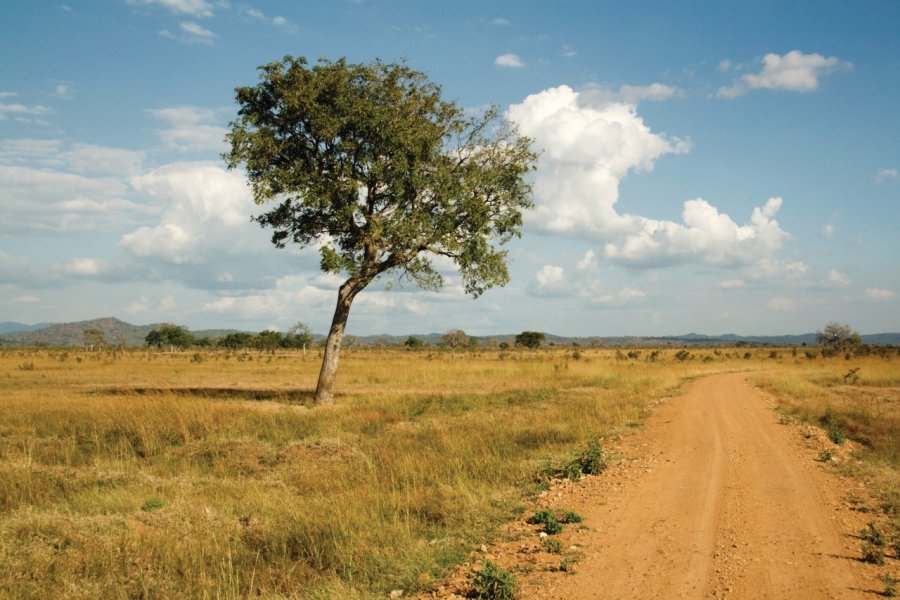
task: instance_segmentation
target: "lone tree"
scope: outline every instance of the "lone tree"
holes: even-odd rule
[[[466,292],[477,297],[486,289],[509,281],[505,252],[497,248],[521,233],[522,211],[532,206],[530,185],[524,179],[536,160],[528,138],[522,137],[493,108],[475,116],[454,103],[441,100],[441,88],[404,64],[349,64],[343,59],[309,64],[305,58],[288,57],[261,67],[257,86],[237,88],[238,116],[226,138],[232,149],[223,156],[231,169],[245,164],[255,203],[275,202],[274,208],[253,218],[263,227],[273,228],[272,243],[282,249],[289,242],[320,247],[322,271],[344,274],[326,344],[316,392],[317,403],[332,403],[341,342],[354,298],[374,279],[385,273],[430,289],[438,289],[444,282],[431,260],[439,255],[456,262]]]
[[[861,345],[861,339],[859,334],[848,325],[835,322],[829,322],[822,331],[817,332],[816,337],[817,343],[830,349],[835,350],[843,350]]]
[[[515,337],[515,345],[533,349],[541,346],[545,339],[544,332],[524,331]]]

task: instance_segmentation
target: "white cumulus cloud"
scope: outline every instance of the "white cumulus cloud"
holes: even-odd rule
[[[163,205],[163,210],[159,224],[153,227],[142,227],[121,237],[121,244],[136,257],[161,259],[166,262],[180,264],[205,261],[212,254],[225,251],[241,233],[258,236],[258,232],[250,233],[249,208],[252,204],[249,191],[241,173],[227,171],[217,164],[210,162],[168,164],[131,180],[133,188]]]
[[[528,226],[563,235],[575,235],[601,244],[606,259],[634,266],[659,266],[689,262],[696,262],[722,266],[748,265],[769,259],[788,236],[774,218],[782,204],[781,198],[771,198],[761,207],[753,208],[748,223],[740,225],[702,198],[684,202],[681,223],[622,213],[616,210],[621,180],[630,172],[651,170],[658,158],[666,154],[688,152],[689,142],[652,132],[637,112],[635,104],[590,92],[584,96],[567,86],[559,86],[530,96],[521,103],[510,106],[507,114],[523,134],[533,138],[541,153],[534,183],[536,206],[528,220]]]
[[[763,68],[757,73],[743,75],[730,86],[718,89],[718,97],[735,98],[743,95],[754,89],[767,89],[800,92],[810,92],[818,89],[820,78],[841,69],[850,69],[852,65],[833,56],[827,57],[817,53],[806,54],[794,49],[782,56],[772,53],[767,54],[762,58]]]
[[[538,296],[561,296],[570,295],[572,291],[566,280],[565,273],[563,267],[550,264],[541,267],[528,287],[528,291],[532,294]]]
[[[517,54],[508,53],[497,56],[494,61],[495,65],[508,68],[520,68],[525,66],[525,64]]]

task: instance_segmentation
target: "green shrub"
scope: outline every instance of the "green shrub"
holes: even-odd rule
[[[562,549],[562,544],[558,538],[551,537],[547,536],[541,540],[544,547],[546,551],[552,554],[557,554],[561,553]]]
[[[481,570],[470,572],[468,576],[473,586],[474,597],[481,600],[513,600],[516,590],[516,583],[512,574],[490,561],[485,561]]]
[[[601,442],[593,433],[589,438],[586,450],[575,453],[565,467],[565,473],[568,478],[573,480],[577,479],[584,474],[598,474],[603,472],[608,466],[608,461],[604,454]]]
[[[561,533],[563,529],[563,524],[549,511],[543,510],[535,513],[527,519],[527,523],[532,524],[538,524],[543,525],[543,531],[548,534],[553,535]]]
[[[565,511],[561,517],[558,517],[559,522],[566,524],[578,523],[582,522],[583,518],[577,513],[573,511]]]

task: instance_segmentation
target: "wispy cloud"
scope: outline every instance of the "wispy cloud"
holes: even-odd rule
[[[183,106],[155,109],[148,109],[146,112],[165,123],[167,127],[157,131],[157,136],[167,147],[186,152],[220,152],[224,150],[224,137],[228,130],[216,124],[218,120],[216,111],[205,108],[190,106]]]
[[[865,290],[865,294],[869,299],[878,301],[883,300],[889,300],[895,296],[895,292],[886,289],[878,288],[869,288]]]
[[[501,26],[507,26],[511,24],[510,20],[507,19],[502,17],[494,18],[491,22],[492,25]]]
[[[3,100],[17,97],[19,95],[14,92],[0,92],[0,121],[4,120],[12,116],[21,120],[28,120],[32,117],[46,114],[50,112],[50,109],[41,105],[28,105],[16,102],[3,102]]]
[[[874,184],[880,184],[889,180],[897,180],[900,175],[897,169],[893,168],[885,168],[879,170],[876,174],[874,178]]]
[[[772,53],[766,54],[762,59],[763,67],[758,73],[746,74],[735,81],[733,85],[719,88],[717,95],[723,98],[733,99],[743,95],[754,89],[766,89],[799,92],[811,92],[818,89],[820,78],[841,69],[852,69],[851,63],[841,60],[834,56],[826,57],[818,53],[804,54],[796,49],[782,56]],[[730,61],[722,61],[719,66],[719,70],[729,70],[732,66]]]
[[[196,17],[211,17],[214,15],[212,3],[205,0],[127,0],[129,5],[138,6],[156,6],[168,9],[170,11],[177,14],[184,14]]]
[[[501,67],[510,68],[520,68],[525,66],[525,64],[517,54],[508,53],[497,56],[494,61],[494,64]]]

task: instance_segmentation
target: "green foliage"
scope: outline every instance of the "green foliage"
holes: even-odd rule
[[[684,361],[692,358],[692,354],[686,349],[682,349],[675,354],[675,358],[680,361]]]
[[[859,532],[859,536],[861,540],[868,542],[876,546],[881,547],[886,545],[887,541],[883,533],[879,531],[873,522],[869,522],[866,527]]]
[[[417,337],[413,336],[409,336],[403,345],[410,349],[419,349],[425,346],[424,341]]]
[[[468,577],[472,584],[474,597],[480,600],[512,600],[516,592],[516,583],[512,574],[490,561],[485,561],[481,569],[469,573]]]
[[[837,418],[831,408],[828,408],[822,418],[821,421],[826,430],[828,438],[834,443],[841,446],[846,440],[846,435]]]
[[[524,210],[532,208],[531,185],[525,180],[537,157],[528,138],[519,136],[514,127],[504,121],[495,107],[477,115],[441,98],[440,87],[404,64],[351,64],[342,59],[309,65],[305,58],[289,56],[261,67],[258,85],[235,89],[239,112],[227,137],[231,149],[223,157],[232,169],[244,165],[256,204],[274,201],[276,206],[253,218],[262,226],[273,229],[271,242],[280,249],[292,242],[302,247],[319,246],[321,270],[349,277],[340,287],[316,393],[317,402],[331,402],[341,340],[355,296],[378,277],[392,275],[426,289],[440,289],[444,280],[432,262],[438,256],[452,260],[458,268],[465,292],[476,297],[489,288],[509,282],[506,252],[498,248],[520,234]]]
[[[218,346],[234,350],[238,349],[252,347],[253,335],[245,332],[232,332],[223,337],[218,343]]]
[[[583,520],[582,516],[577,513],[573,511],[566,511],[557,519],[562,523],[566,524],[581,523]]]
[[[544,537],[541,541],[543,546],[547,552],[553,554],[557,554],[561,553],[562,549],[562,544],[559,539],[551,537]]]
[[[311,330],[307,324],[299,320],[295,325],[290,328],[281,341],[281,346],[285,348],[312,348],[315,343]]]
[[[884,589],[881,596],[893,598],[897,596],[897,587],[900,580],[888,574],[882,575],[882,581],[884,584]]]
[[[163,324],[147,334],[145,341],[148,346],[153,346],[159,348],[178,348],[182,349],[192,346],[196,340],[186,327],[169,324]]]
[[[161,499],[157,498],[151,498],[144,503],[141,507],[141,511],[146,512],[153,512],[159,510],[164,507],[164,503]]]
[[[515,337],[515,345],[528,348],[539,348],[545,340],[545,336],[543,332],[528,331],[524,331]]]
[[[860,346],[861,342],[860,335],[848,325],[835,322],[830,322],[822,331],[816,332],[817,343],[832,351],[841,351],[854,348]]]
[[[555,535],[561,533],[563,529],[563,524],[558,521],[551,511],[543,510],[535,513],[525,521],[530,524],[539,524],[543,526],[543,531],[550,535]]]
[[[452,102],[441,100],[440,87],[404,64],[350,64],[343,59],[309,64],[304,57],[288,57],[261,67],[259,84],[235,89],[240,109],[227,137],[232,149],[223,156],[231,169],[245,164],[255,201],[259,204],[274,200],[278,205],[255,218],[264,227],[273,228],[272,242],[280,248],[291,242],[304,246],[321,242],[321,268],[327,272],[345,272],[363,287],[381,273],[392,271],[430,290],[442,286],[442,279],[429,258],[437,254],[450,258],[458,265],[466,291],[476,295],[509,279],[504,254],[490,244],[493,239],[502,244],[520,233],[523,210],[532,207],[530,185],[524,180],[536,157],[527,138],[520,137],[509,124],[502,122],[496,108],[475,116]]]
[[[586,474],[598,474],[604,471],[608,465],[608,460],[603,451],[601,440],[595,435],[591,434],[588,441],[587,448],[581,451],[575,452],[563,468],[567,478],[573,480],[577,479]]]
[[[866,541],[861,544],[861,560],[867,563],[879,565],[885,565],[885,560],[884,549],[870,542]]]
[[[464,349],[469,346],[469,339],[467,335],[464,331],[457,329],[451,330],[444,334],[441,339],[441,346],[448,349],[455,350]]]

